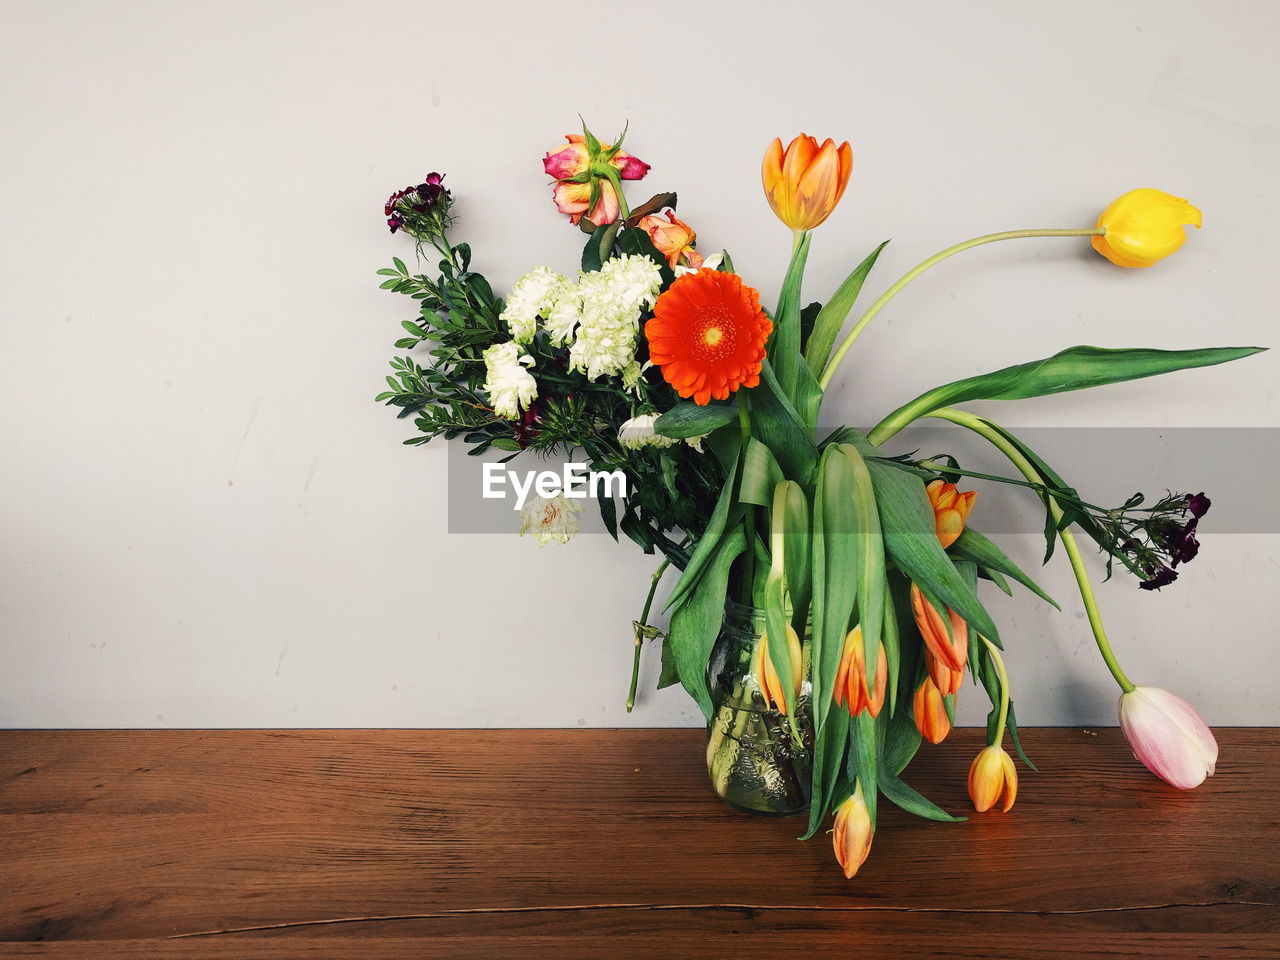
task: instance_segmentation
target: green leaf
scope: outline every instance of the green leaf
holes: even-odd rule
[[[1060,606],[1006,555],[987,538],[971,527],[967,526],[958,539],[953,543],[951,550],[955,556],[970,560],[989,571],[994,571],[1012,578],[1056,608],[1060,610]]]
[[[814,376],[821,376],[829,358],[833,346],[860,292],[865,280],[888,241],[886,240],[874,249],[849,275],[818,314],[805,350],[805,359]]]
[[[877,807],[879,760],[878,723],[866,710],[850,723],[852,744],[848,756],[847,774],[851,784],[860,783],[873,828],[876,822]]]
[[[786,585],[793,613],[793,625],[799,632],[803,632],[808,614],[809,599],[811,595],[811,547],[808,503],[800,486],[792,481],[785,481],[778,486],[773,505],[773,511],[782,510],[780,529]]]
[[[719,541],[730,519],[731,512],[735,520],[741,513],[742,507],[735,502],[736,461],[729,466],[722,490],[706,527],[699,537],[696,548],[664,607],[664,612],[675,609],[692,591],[719,545]]]
[[[682,439],[707,435],[719,428],[736,420],[738,416],[738,408],[735,404],[715,403],[700,405],[690,402],[682,402],[656,419],[654,426],[655,432],[663,436],[676,439]]]
[[[813,626],[811,646],[812,698],[815,730],[820,734],[833,706],[834,681],[857,594],[859,580],[858,521],[853,464],[845,451],[837,445],[825,450],[819,465],[814,505],[813,564]]]
[[[785,277],[774,318],[775,327],[768,345],[768,355],[776,373],[783,397],[794,404],[797,396],[796,389],[800,367],[802,363],[801,344],[800,290],[810,243],[810,234],[804,233],[793,251],[787,273]]]
[[[904,574],[943,604],[955,610],[973,628],[999,645],[998,630],[972,588],[965,582],[937,540],[933,514],[923,483],[919,477],[879,462],[869,461],[867,465],[872,477],[886,548]]]
[[[762,383],[750,392],[753,434],[769,447],[787,478],[797,481],[806,489],[810,488],[818,454],[813,439],[813,434],[784,394],[768,360],[762,366]]]
[[[666,642],[671,645],[671,655],[682,685],[698,704],[708,721],[713,712],[706,676],[708,661],[723,620],[730,568],[745,546],[745,537],[740,527],[736,527],[719,543],[706,565],[705,575],[700,578],[684,603],[672,614]]]
[[[905,811],[930,820],[945,822],[964,822],[966,817],[950,815],[900,779],[882,764],[879,770],[879,787],[884,796]]]
[[[873,483],[867,464],[852,444],[840,444],[835,448],[849,459],[852,474],[855,515],[855,549],[858,555],[856,566],[859,579],[856,591],[859,624],[862,630],[868,689],[873,689],[881,640],[887,588],[885,569],[884,544]]]
[[[973,400],[1006,400],[1030,398],[1150,377],[1184,369],[1220,364],[1255,354],[1265,349],[1258,347],[1232,347],[1183,350],[1163,350],[1147,348],[1111,349],[1088,346],[1074,346],[1045,359],[1017,365],[940,386],[921,395],[887,416],[872,432],[873,440],[887,424],[903,426],[937,409]]]
[[[844,769],[845,752],[847,744],[850,718],[846,711],[838,710],[833,713],[821,732],[815,734],[814,760],[808,828],[800,839],[809,840],[820,828],[830,807],[836,791],[837,781]]]
[[[785,479],[770,449],[756,438],[751,436],[748,441],[743,462],[743,470],[739,493],[740,501],[761,506],[769,506],[772,501],[773,490]]]
[[[895,775],[901,773],[915,755],[922,741],[922,737],[909,711],[904,710],[889,719],[881,754],[881,770],[887,770]]]

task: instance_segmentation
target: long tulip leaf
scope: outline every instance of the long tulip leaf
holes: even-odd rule
[[[956,556],[973,561],[981,567],[1012,578],[1056,608],[1060,610],[1060,606],[1038,584],[987,538],[971,527],[967,526],[950,548]]]
[[[810,243],[809,234],[805,233],[800,238],[794,249],[781,291],[777,310],[774,318],[775,328],[769,344],[768,353],[770,357],[784,396],[791,402],[795,401],[799,369],[802,364],[801,343],[800,290]]]
[[[805,359],[814,376],[820,376],[826,365],[835,341],[859,295],[865,281],[881,252],[889,241],[885,240],[879,245],[853,270],[819,312],[805,348]]]
[[[879,787],[884,796],[905,811],[927,819],[943,822],[964,822],[966,817],[951,815],[905,783],[901,779],[882,764],[879,770]]]
[[[762,383],[751,391],[752,433],[771,449],[786,478],[799,482],[806,490],[810,489],[818,454],[812,431],[807,428],[803,419],[785,394],[768,360],[765,360],[761,373]]]
[[[767,507],[771,505],[773,493],[779,483],[785,479],[775,457],[770,449],[756,437],[750,437],[744,455],[742,477],[739,494],[739,499],[743,502]]]
[[[837,788],[837,781],[843,772],[849,729],[849,715],[843,711],[834,712],[821,732],[815,733],[814,760],[808,828],[800,839],[808,840],[819,830],[830,807]]]
[[[856,514],[855,548],[858,555],[857,611],[864,642],[864,656],[868,689],[873,689],[881,641],[886,589],[884,546],[874,487],[867,464],[853,445],[839,444],[836,449],[848,458],[853,482],[854,507]]]
[[[672,615],[666,641],[670,645],[671,653],[681,684],[698,704],[708,721],[713,712],[706,676],[708,661],[723,620],[730,568],[745,546],[745,537],[740,526],[736,527],[719,542],[707,565],[705,574],[691,591],[686,601]]]
[[[942,385],[921,395],[887,416],[870,434],[873,442],[939,408],[976,400],[1003,400],[1024,399],[1140,379],[1185,369],[1225,363],[1261,352],[1261,347],[1230,347],[1183,350],[1164,350],[1148,348],[1112,349],[1081,345],[1069,348],[1045,359],[1017,365]]]
[[[919,477],[885,464],[869,460],[868,465],[875,488],[876,498],[886,548],[904,574],[919,585],[922,590],[959,614],[971,627],[999,644],[998,630],[972,588],[966,584],[939,543],[934,530],[934,519],[924,485]]]
[[[859,583],[858,522],[853,466],[847,454],[836,445],[825,450],[819,468],[816,494],[813,544],[814,610],[812,649],[813,703],[815,729],[821,731],[833,703],[834,682]]]
[[[720,540],[729,523],[741,515],[742,507],[735,502],[736,462],[729,466],[723,488],[707,524],[689,561],[664,607],[664,611],[674,610],[683,602],[698,583],[717,548]]]

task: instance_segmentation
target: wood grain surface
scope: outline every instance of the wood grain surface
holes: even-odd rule
[[[103,958],[410,958],[461,957],[774,958],[802,951],[809,956],[1031,960],[1103,957],[1280,959],[1280,730],[1222,729],[1219,774],[1197,791],[1181,794],[1145,773],[1116,730],[1032,729],[1023,738],[1041,772],[1024,772],[1016,808],[954,824],[930,823],[884,807],[871,857],[853,882],[842,879],[826,836],[798,843],[801,821],[756,818],[730,810],[709,793],[699,730],[460,731],[0,731],[0,957]],[[943,746],[925,749],[906,775],[913,785],[954,813],[969,812],[963,780],[981,731],[960,730]]]

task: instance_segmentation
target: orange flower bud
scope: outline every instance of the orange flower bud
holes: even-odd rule
[[[926,676],[916,691],[913,698],[913,711],[915,723],[918,730],[925,739],[934,744],[941,743],[951,732],[951,723],[946,711],[942,693],[930,677]]]
[[[836,857],[847,879],[852,879],[869,854],[874,832],[869,812],[863,794],[861,784],[858,783],[853,794],[837,808],[834,819],[833,846]]]
[[[1000,745],[991,745],[982,750],[975,758],[971,765],[968,777],[968,792],[977,812],[983,813],[995,806],[1003,792],[1004,798],[1002,812],[1008,812],[1014,804],[1017,791],[1017,773],[1012,759]]]
[[[865,708],[873,719],[878,716],[884,704],[888,672],[887,655],[884,645],[880,643],[876,666],[874,691],[869,691],[867,682],[864,638],[860,626],[856,626],[846,637],[834,687],[834,698],[837,705],[846,705],[851,715],[856,718]]]
[[[925,487],[935,516],[935,526],[936,534],[943,548],[949,548],[962,533],[977,494],[973,491],[960,492],[954,484],[947,483],[940,479],[935,479]]]
[[[815,138],[800,133],[784,150],[780,139],[775,139],[766,150],[762,166],[762,180],[767,199],[776,216],[792,230],[812,230],[827,219],[841,198],[850,178],[853,162],[852,150],[847,141],[837,146],[829,138],[819,147]]]
[[[928,654],[937,660],[949,670],[963,672],[967,661],[968,647],[968,625],[954,610],[947,609],[950,632],[936,608],[924,597],[918,586],[913,583],[910,592],[912,607],[916,623],[926,646]]]
[[[965,670],[953,670],[943,661],[933,656],[926,648],[925,653],[925,664],[932,680],[943,696],[954,695],[958,693],[962,685]]]
[[[768,649],[768,639],[767,634],[762,633],[757,643],[754,655],[753,671],[757,679],[766,706],[772,706],[785,715],[788,711],[788,703],[798,699],[802,683],[802,652],[800,640],[794,628],[788,624],[786,630],[787,647],[793,681],[793,688],[789,693],[783,689],[781,681],[773,664]]]
[[[653,214],[645,216],[637,222],[637,226],[648,234],[656,249],[665,256],[670,267],[676,267],[683,256],[688,267],[697,268],[701,266],[703,259],[693,247],[696,237],[694,230],[676,217],[673,210],[668,209],[662,214]]]

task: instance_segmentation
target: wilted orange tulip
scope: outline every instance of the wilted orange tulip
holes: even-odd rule
[[[914,617],[929,654],[951,671],[963,671],[967,663],[968,647],[968,625],[954,610],[947,609],[950,632],[936,608],[924,597],[918,586],[913,583],[910,594]]]
[[[913,711],[916,727],[923,737],[931,743],[939,744],[948,736],[952,728],[946,711],[942,693],[930,677],[926,676],[916,691],[913,698]]]
[[[943,661],[936,657],[926,649],[925,654],[925,664],[931,678],[943,696],[956,695],[963,684],[964,670],[953,670]]]
[[[865,708],[873,719],[878,716],[884,704],[888,674],[887,654],[883,643],[879,644],[875,673],[875,687],[873,691],[868,689],[866,673],[865,646],[861,626],[856,626],[846,637],[834,687],[834,697],[836,705],[846,705],[851,716],[857,717]]]
[[[784,690],[780,679],[772,662],[768,649],[768,636],[762,633],[756,646],[754,657],[753,671],[758,681],[766,706],[773,706],[782,714],[787,714],[788,704],[798,698],[802,683],[802,652],[800,640],[794,628],[787,624],[786,633],[788,652],[793,681],[793,689],[789,692]]]
[[[1113,201],[1099,217],[1096,225],[1106,229],[1105,235],[1092,237],[1092,246],[1115,265],[1135,268],[1148,267],[1177,251],[1186,241],[1185,226],[1202,227],[1202,212],[1186,200],[1155,189],[1143,188],[1130,191]]]
[[[869,812],[863,794],[861,784],[858,783],[853,794],[837,808],[834,819],[833,844],[836,857],[847,879],[852,879],[869,854],[874,833]]]
[[[795,232],[814,229],[828,218],[841,198],[847,186],[853,166],[852,150],[847,141],[837,146],[829,138],[819,147],[815,138],[801,133],[784,149],[780,139],[775,139],[767,148],[762,167],[762,177],[765,194],[775,215]]]
[[[687,266],[695,269],[701,266],[703,259],[696,251],[693,246],[696,236],[694,230],[676,217],[673,210],[667,209],[663,213],[647,215],[637,222],[637,226],[648,234],[657,250],[666,257],[669,266],[674,267],[678,265],[683,257]]]
[[[936,478],[925,487],[934,513],[936,534],[943,548],[948,548],[958,539],[962,532],[977,495],[975,491],[960,492],[955,485]]]
[[[1008,812],[1014,804],[1017,791],[1017,773],[1012,759],[1000,745],[991,745],[982,750],[975,758],[971,765],[968,777],[968,792],[977,812],[982,813],[992,809],[1004,794],[1003,812]]]

